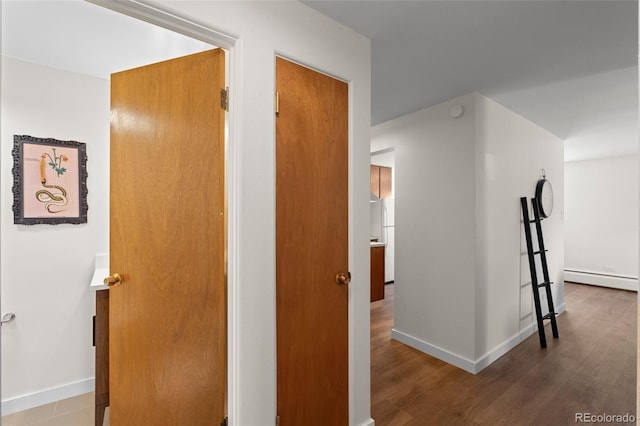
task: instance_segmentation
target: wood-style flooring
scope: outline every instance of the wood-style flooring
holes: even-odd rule
[[[473,375],[391,339],[390,331],[393,325],[393,285],[386,285],[385,299],[371,304],[371,355],[372,413],[376,426],[401,425],[561,425],[576,424],[576,413],[607,414],[636,414],[636,378],[637,294],[633,292],[569,283],[565,283],[566,312],[558,317],[560,339],[552,339],[549,324],[546,328],[548,348],[542,350],[536,333],[478,374]]]

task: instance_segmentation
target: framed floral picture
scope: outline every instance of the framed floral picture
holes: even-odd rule
[[[86,143],[39,138],[23,135],[14,135],[13,166],[14,224],[32,225],[37,224],[81,224],[87,222],[87,164]]]

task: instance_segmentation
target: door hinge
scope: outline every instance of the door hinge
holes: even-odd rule
[[[280,416],[276,416],[276,420],[275,422],[276,426],[280,426]]]
[[[279,92],[276,92],[275,95],[275,112],[276,116],[279,115],[279,109],[280,105],[279,98]]]
[[[220,104],[221,108],[227,112],[229,111],[229,87],[227,87],[220,90]]]
[[[226,417],[221,421],[220,426],[228,426],[228,417]]]

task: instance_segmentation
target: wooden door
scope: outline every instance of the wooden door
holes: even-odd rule
[[[276,238],[277,358],[277,408],[281,426],[316,425],[348,425],[348,285],[338,285],[335,274],[348,272],[348,84],[277,57],[276,78],[279,103],[276,126]]]
[[[224,417],[226,380],[226,298],[224,268],[225,221],[224,216],[224,113],[220,105],[220,91],[224,86],[224,51],[217,49],[114,74],[111,80],[111,160],[110,224],[111,272],[122,275],[122,285],[110,288],[110,416],[112,426],[161,425],[218,425]]]

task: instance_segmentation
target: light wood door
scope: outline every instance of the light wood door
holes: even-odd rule
[[[348,285],[337,285],[335,274],[348,271],[348,89],[345,83],[277,57],[276,76],[279,105],[276,126],[276,197],[277,407],[281,426],[316,425],[348,425]]]
[[[226,380],[226,304],[224,268],[224,112],[220,106],[220,91],[224,86],[224,52],[218,49],[114,74],[111,80],[111,159],[110,224],[111,272],[122,274],[122,285],[110,288],[110,414],[112,426],[161,425],[218,425],[224,417]]]

